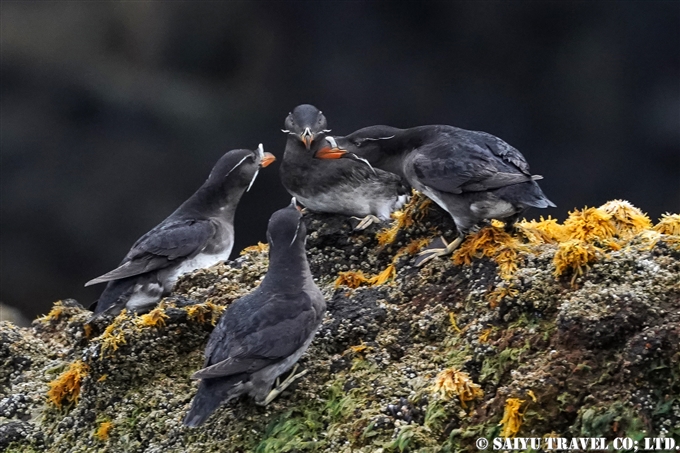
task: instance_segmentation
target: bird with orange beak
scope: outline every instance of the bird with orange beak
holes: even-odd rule
[[[256,150],[240,149],[227,152],[217,161],[205,183],[167,218],[140,238],[133,246],[117,268],[88,282],[85,286],[101,283],[108,283],[94,308],[94,315],[89,322],[106,314],[117,315],[125,308],[129,311],[142,312],[152,309],[162,297],[168,294],[180,276],[198,269],[208,267],[228,259],[234,243],[234,215],[241,197],[253,184],[261,168],[268,166],[276,158],[270,153],[265,153],[261,143]]]
[[[347,159],[345,153],[340,153],[334,158],[326,138],[329,132],[326,119],[320,110],[308,103],[296,107],[286,118],[284,132],[289,134],[280,171],[281,180],[287,191],[309,210],[323,213],[340,214],[359,218],[357,229],[365,228],[374,222],[380,222],[389,219],[391,213],[403,205],[407,199],[408,190],[399,176],[373,167],[364,159]]]

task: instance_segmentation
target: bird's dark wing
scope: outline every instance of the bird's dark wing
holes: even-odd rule
[[[408,159],[416,177],[425,185],[440,191],[456,194],[471,192],[490,190],[531,180],[531,176],[523,172],[512,163],[505,161],[500,157],[486,149],[482,149],[476,141],[468,140],[447,140],[441,139],[429,143],[413,151]]]
[[[525,158],[518,150],[499,138],[484,132],[476,132],[476,137],[470,139],[470,144],[473,146],[485,147],[495,155],[514,166],[523,173],[530,176],[529,166]]]
[[[216,233],[216,227],[210,220],[195,220],[191,219],[159,225],[140,238],[133,246],[121,265],[117,268],[88,282],[85,286],[124,278],[142,274],[168,266],[176,259],[189,256],[203,249],[208,239]]]
[[[210,339],[206,348],[207,367],[195,373],[192,377],[197,379],[227,376],[244,372],[254,372],[268,365],[279,361],[289,356],[302,347],[318,326],[318,319],[311,300],[307,293],[289,294],[271,294],[267,296],[257,291],[234,303],[245,305],[258,304],[257,310],[238,309],[227,311]],[[264,298],[257,301],[243,299],[251,297]]]

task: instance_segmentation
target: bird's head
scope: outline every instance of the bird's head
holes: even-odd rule
[[[269,165],[275,160],[275,155],[264,151],[262,143],[254,150],[242,149],[232,150],[224,154],[218,161],[213,168],[208,179],[208,184],[222,185],[225,184],[240,186],[249,190],[253,183],[260,169]]]
[[[313,142],[321,135],[330,132],[327,128],[327,120],[320,110],[313,106],[308,104],[303,104],[296,107],[287,117],[284,124],[283,132],[289,134],[295,139],[300,140],[308,150],[311,148]]]
[[[267,231],[267,236],[270,247],[270,251],[276,249],[287,249],[295,244],[304,243],[306,236],[306,228],[302,219],[302,214],[294,197],[288,206],[275,212],[270,218]]]

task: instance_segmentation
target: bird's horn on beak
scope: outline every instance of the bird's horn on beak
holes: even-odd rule
[[[297,201],[295,197],[292,197],[290,206],[294,207],[299,211],[301,211],[301,207],[297,204]]]
[[[305,148],[309,150],[314,139],[314,135],[311,131],[309,127],[307,127],[300,136],[301,141],[305,144]]]

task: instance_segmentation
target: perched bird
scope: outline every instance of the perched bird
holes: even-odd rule
[[[441,244],[432,244],[422,252],[416,263],[421,265],[435,257],[452,253],[462,242],[467,234],[485,220],[496,219],[505,221],[507,230],[511,230],[519,216],[529,207],[544,208],[556,206],[543,193],[536,181],[543,177],[531,174],[524,156],[516,149],[499,138],[485,132],[471,131],[444,125],[432,125],[405,129],[400,129],[387,126],[374,126],[361,129],[345,137],[329,137],[325,139],[330,149],[327,154],[319,153],[316,158],[329,158],[336,159],[346,153],[365,159],[373,166],[396,174],[406,179],[411,186],[427,196],[450,214],[458,230],[458,237],[449,244],[441,237]]]
[[[373,223],[389,219],[391,213],[406,202],[408,195],[408,191],[401,179],[393,174],[373,167],[362,159],[340,159],[332,162],[315,158],[317,153],[323,154],[326,160],[333,157],[327,142],[332,139],[328,134],[326,117],[315,106],[305,104],[296,107],[286,118],[284,132],[289,134],[280,171],[281,181],[288,192],[307,208],[312,211],[356,216],[364,219],[355,228],[362,229]]]
[[[269,269],[261,283],[254,291],[232,303],[223,314],[209,339],[205,352],[205,368],[195,373],[192,378],[201,379],[198,391],[184,420],[185,425],[193,427],[200,425],[222,404],[247,393],[254,398],[257,404],[266,405],[305,372],[295,374],[296,368],[285,381],[272,390],[275,380],[294,365],[309,346],[323,318],[326,306],[323,295],[313,280],[305,253],[306,229],[294,197],[290,205],[274,213],[269,220],[267,235],[269,244]]]
[[[228,259],[234,243],[234,214],[241,196],[251,187],[261,167],[265,167],[275,160],[274,155],[264,152],[261,143],[255,151],[244,149],[229,151],[218,160],[205,183],[171,215],[136,241],[119,266],[115,269],[88,282],[85,286],[108,282],[94,309],[95,314],[90,321],[105,314],[117,314],[124,308],[137,312],[145,311],[153,307],[163,296],[168,294],[179,276],[197,269],[207,267]]]

